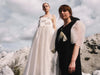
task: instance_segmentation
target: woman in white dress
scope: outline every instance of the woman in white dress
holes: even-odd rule
[[[28,57],[28,61],[25,68],[24,73],[23,75],[55,75],[54,63],[53,58],[54,60],[54,55],[52,51],[53,50],[55,45],[53,44],[55,44],[54,41],[55,43],[54,33],[56,29],[56,19],[54,15],[51,15],[49,11],[50,7],[48,3],[43,3],[43,6],[42,6],[45,13],[45,15],[41,16],[39,21],[39,25],[35,35],[34,36],[32,43],[32,44],[29,56]]]

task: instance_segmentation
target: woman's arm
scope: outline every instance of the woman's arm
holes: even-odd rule
[[[75,44],[72,56],[71,62],[75,62],[77,58],[79,51],[79,46]]]
[[[75,44],[74,47],[72,55],[71,61],[69,65],[69,71],[71,74],[74,70],[75,71],[76,64],[76,60],[79,53],[79,46],[80,48],[84,40],[85,30],[85,26],[82,22],[78,21],[77,21],[75,25],[72,27],[71,32],[71,40],[72,44]]]
[[[74,72],[75,71],[76,63],[75,64],[79,51],[79,46],[75,44],[73,52],[71,61],[69,67],[69,69],[68,69],[70,73]]]
[[[52,17],[53,27],[56,31],[56,19],[55,15],[52,15],[53,19]]]

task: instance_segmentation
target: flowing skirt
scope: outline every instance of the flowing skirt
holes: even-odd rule
[[[46,26],[40,27],[42,26],[40,26],[36,32],[36,34],[35,34],[33,39],[31,48],[29,53],[28,60],[28,61],[25,68],[24,73],[23,75],[56,75],[56,65],[57,57],[57,53],[52,53],[51,50],[54,49],[55,45],[55,37],[54,30],[53,28],[49,26],[50,27]]]

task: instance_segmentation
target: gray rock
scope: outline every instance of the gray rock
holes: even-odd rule
[[[100,70],[95,70],[94,72],[93,70],[93,75],[100,75]]]
[[[93,35],[89,37],[86,38],[84,43],[83,46],[82,46],[80,51],[81,55],[82,71],[82,72],[87,73],[91,73],[92,75],[92,72],[98,69],[99,67],[100,69],[100,49],[96,46],[100,46],[100,34],[97,34]],[[97,53],[96,54],[96,52],[97,52]]]
[[[10,67],[8,66],[6,66],[2,68],[0,72],[0,75],[14,75],[14,74]]]
[[[88,73],[83,73],[82,71],[82,75],[92,75]]]
[[[7,52],[6,51],[2,51],[0,54],[0,59],[6,56],[7,54]]]

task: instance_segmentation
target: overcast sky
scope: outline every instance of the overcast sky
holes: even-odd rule
[[[40,16],[44,14],[43,10],[42,9],[42,3],[44,2],[48,2],[50,5],[51,11],[50,9],[51,14],[55,14],[57,21],[57,27],[60,27],[63,23],[59,16],[58,11],[59,6],[63,4],[67,4],[72,7],[73,12],[73,16],[79,17],[84,24],[85,24],[86,28],[86,37],[89,36],[90,36],[96,33],[100,33],[100,0],[0,0],[0,50],[6,50],[11,51],[18,50],[22,48],[29,47],[31,46],[32,40],[34,33],[37,28],[39,17]]]

